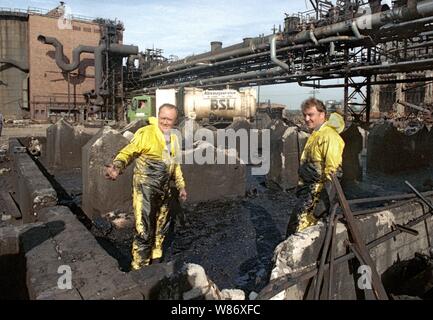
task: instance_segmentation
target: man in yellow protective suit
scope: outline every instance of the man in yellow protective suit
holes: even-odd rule
[[[286,237],[303,230],[308,227],[316,224],[321,217],[329,210],[329,203],[328,192],[330,191],[331,181],[330,173],[334,173],[340,178],[342,174],[342,157],[344,146],[344,142],[340,135],[345,126],[344,119],[340,114],[336,113],[331,114],[328,121],[326,121],[326,107],[321,100],[310,98],[303,102],[301,107],[306,125],[311,132],[311,136],[308,138],[301,157],[299,171],[299,179],[296,192],[298,199],[293,210],[288,224]]]
[[[132,249],[132,259],[131,268],[137,270],[160,259],[163,254],[162,249],[164,240],[169,228],[170,217],[168,208],[171,195],[169,183],[172,177],[175,181],[176,187],[179,191],[179,196],[182,201],[186,200],[187,196],[184,179],[178,159],[180,151],[177,136],[171,132],[177,118],[177,110],[175,106],[170,104],[163,104],[159,110],[158,119],[153,117],[149,118],[149,125],[138,130],[129,144],[120,151],[111,164],[106,169],[106,178],[113,180],[135,159],[137,159],[133,177],[133,204],[135,219],[135,231]]]

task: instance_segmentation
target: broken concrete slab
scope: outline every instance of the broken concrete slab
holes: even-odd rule
[[[277,246],[274,252],[274,267],[271,274],[271,280],[286,276],[295,277],[312,267],[316,266],[326,230],[324,223],[320,222],[316,225],[308,228],[289,237]],[[396,261],[411,259],[416,252],[428,254],[429,250],[430,235],[427,229],[432,231],[433,219],[426,219],[427,226],[422,222],[411,228],[419,232],[418,236],[402,233],[391,239],[371,249],[370,254],[380,275],[384,274]],[[392,231],[395,224],[403,225],[427,212],[427,208],[416,200],[414,200],[402,206],[382,211],[360,218],[358,224],[364,242],[368,243]],[[349,300],[357,298],[357,282],[362,273],[353,270],[352,260],[335,265],[334,276],[335,295],[329,299]],[[309,281],[303,281],[279,293],[275,293],[274,299],[303,299]],[[341,223],[337,223],[336,238],[337,243],[335,256],[339,257],[347,254],[347,248],[344,241],[348,239],[346,227]]]
[[[271,129],[270,152],[270,170],[266,177],[266,183],[268,187],[277,188],[284,190],[296,187],[298,182],[298,173],[300,157],[309,135],[303,131],[299,131],[296,127],[288,127],[282,120],[276,120],[270,128]]]
[[[1,209],[0,208],[0,213],[1,213],[12,216],[13,218],[18,219],[22,217],[21,212],[20,212],[11,195],[7,192],[0,192],[0,198],[3,199],[3,203],[5,203],[5,207]]]
[[[19,234],[20,242],[27,261],[27,285],[30,299],[121,299],[125,298],[134,299],[144,299],[137,285],[128,274],[120,271],[116,260],[107,253],[98,243],[94,237],[77,219],[67,207],[57,206],[43,209],[40,215],[42,223],[27,229]],[[70,279],[70,287],[66,280]]]
[[[231,151],[217,148],[208,143],[201,143],[195,148],[182,153],[183,163],[181,166],[186,184],[186,189],[188,193],[188,202],[193,203],[223,199],[231,199],[245,196],[246,188],[246,166],[236,156],[236,152],[233,148]],[[217,164],[218,157],[225,159],[225,164]]]
[[[83,147],[82,158],[82,175],[83,187],[82,206],[83,210],[89,218],[93,219],[104,216],[115,209],[127,212],[132,211],[132,186],[133,164],[130,165],[120,177],[115,181],[107,180],[104,175],[104,171],[105,165],[110,164],[120,150],[128,144],[128,140],[117,131],[105,126]]]
[[[79,168],[81,167],[82,153],[82,148],[98,130],[94,128],[86,128],[83,126],[73,126],[62,118],[58,122],[47,128],[46,160],[48,167],[52,169],[64,169]]]

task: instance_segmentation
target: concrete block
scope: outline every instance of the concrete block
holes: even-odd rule
[[[233,130],[236,135],[240,136],[244,135],[247,139],[242,140],[241,142],[239,138],[237,138],[236,145],[237,156],[243,160],[244,162],[248,162],[250,161],[248,153],[243,155],[241,153],[242,144],[247,144],[245,149],[247,152],[250,148],[250,135],[251,125],[246,119],[242,118],[235,118],[231,124],[227,127],[225,129],[226,132],[230,132],[230,130]],[[260,141],[261,143],[261,138]],[[241,157],[243,156],[244,158]]]
[[[230,154],[227,150],[219,149],[208,143],[203,143],[192,150],[185,151],[182,156],[184,160],[181,166],[186,184],[186,189],[188,193],[188,202],[195,203],[203,201],[207,201],[223,199],[231,199],[245,196],[246,188],[246,166],[236,157],[234,148]],[[203,159],[203,164],[194,161],[194,164],[185,164],[187,159],[199,159]],[[225,164],[216,164],[218,156],[225,159]],[[204,156],[209,156],[209,162],[205,161]],[[230,161],[236,164],[228,164]]]
[[[121,149],[128,144],[128,140],[117,131],[105,126],[83,147],[82,162],[82,176],[83,186],[82,207],[87,216],[92,219],[103,216],[108,213],[116,209],[128,212],[132,210],[132,183],[133,167],[132,163],[116,181],[107,180],[104,175],[104,166],[111,163],[114,158]]]
[[[245,292],[239,289],[223,289],[221,292],[222,299],[225,300],[245,300]]]
[[[148,122],[142,119],[138,120],[135,120],[131,122],[124,127],[119,130],[119,133],[123,135],[124,133],[128,131],[134,134],[141,128],[149,124],[148,123]]]
[[[302,152],[309,135],[302,131],[300,131],[295,127],[288,127],[280,120],[276,120],[270,128],[271,132],[270,149],[270,170],[266,177],[266,182],[269,187],[275,187],[284,190],[296,187],[298,182],[298,175],[299,163]]]
[[[260,130],[263,129],[269,128],[272,124],[272,119],[269,114],[262,109],[258,109],[256,116],[256,120],[254,124],[255,128]]]
[[[30,299],[143,299],[143,296],[138,289],[138,285],[129,274],[120,271],[116,260],[107,253],[98,243],[92,234],[75,217],[68,208],[59,206],[43,209],[39,218],[44,219],[43,223],[35,224],[20,235],[23,250],[27,263],[27,283]],[[64,273],[58,271],[60,266],[70,266],[71,272],[72,291],[58,288],[58,281]]]
[[[415,134],[407,135],[397,130],[392,123],[386,122],[387,123],[375,125],[370,131],[367,149],[367,170],[371,172],[377,171],[389,174],[399,172],[405,170],[418,168],[429,165],[432,161],[433,157],[432,145],[433,141],[433,132],[424,127]],[[399,158],[399,162],[394,160]]]
[[[57,193],[35,163],[25,151],[21,153],[20,144],[16,141],[12,141],[12,156],[14,164],[14,173],[16,173],[17,181],[14,183],[16,200],[18,202],[24,223],[35,222],[37,218],[38,211],[45,207],[54,206],[57,202]]]
[[[358,129],[358,126],[351,124],[352,125],[340,134],[345,143],[345,147],[343,151],[343,164],[342,162],[343,175],[342,179],[346,181],[362,180],[362,169],[359,156],[363,148],[363,137]]]
[[[86,128],[82,126],[73,126],[61,118],[58,122],[47,128],[47,136],[46,159],[48,167],[54,169],[63,169],[80,168],[82,159],[82,148],[91,138],[96,133],[96,129],[92,128]]]

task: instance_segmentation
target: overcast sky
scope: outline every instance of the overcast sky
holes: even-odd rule
[[[124,38],[124,43],[138,45],[141,51],[147,48],[162,48],[165,56],[175,55],[180,58],[193,54],[209,51],[211,41],[223,41],[223,47],[240,42],[246,37],[253,37],[262,34],[270,34],[273,27],[283,23],[285,17],[284,12],[290,14],[311,9],[310,1],[304,0],[264,0],[182,0],[178,1],[170,0],[102,0],[91,1],[77,0],[64,1],[70,8],[73,14],[94,17],[117,19],[123,22],[125,27]],[[283,84],[281,85],[261,87],[259,100],[285,104],[291,108],[298,108],[301,102],[312,94],[311,88],[300,87],[296,84]],[[60,2],[52,0],[0,0],[0,7],[23,8],[34,7],[46,9],[51,9],[57,6]],[[330,99],[339,100],[343,99],[343,91],[339,89],[322,89],[315,92],[317,97],[324,100]]]

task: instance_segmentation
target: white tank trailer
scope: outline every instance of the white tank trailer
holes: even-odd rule
[[[236,118],[241,118],[250,119],[254,117],[257,109],[256,98],[256,91],[253,89],[244,89],[239,91],[231,89],[215,90],[208,90],[197,88],[184,88],[184,113],[186,117],[194,118],[198,121],[205,119],[219,119],[229,121],[231,121]]]

